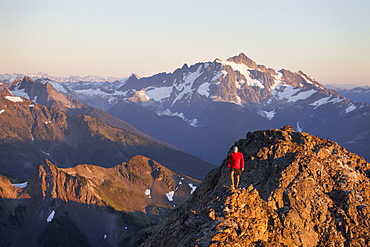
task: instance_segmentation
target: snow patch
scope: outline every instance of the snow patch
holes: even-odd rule
[[[198,87],[198,88],[197,92],[201,95],[208,97],[209,97],[210,93],[210,88],[209,88],[212,83],[207,82],[202,84]]]
[[[203,72],[202,71],[202,65],[200,65],[196,71],[188,74],[184,74],[183,78],[184,82],[178,85],[174,85],[176,89],[179,93],[172,103],[172,106],[179,100],[183,98],[186,95],[194,91],[192,88],[195,81]]]
[[[356,108],[356,106],[352,103],[346,108],[345,113],[348,113],[354,111]]]
[[[313,82],[314,80],[314,79],[302,73],[299,73],[308,84],[313,84],[312,80]]]
[[[276,112],[274,111],[276,110],[268,111],[259,110],[258,112],[257,110],[257,114],[261,116],[262,117],[269,119],[267,120],[272,120],[274,117]]]
[[[314,110],[315,109],[322,105],[330,103],[338,103],[344,100],[345,99],[341,99],[337,97],[333,97],[330,96],[326,97],[325,97],[318,100],[310,104],[310,105],[314,106]]]
[[[36,105],[34,104],[30,104],[29,107],[34,107]]]
[[[1,110],[0,111],[0,115],[4,112],[6,111],[3,109]]]
[[[214,82],[221,78],[221,77],[225,75],[225,72],[221,71],[215,75],[214,76],[211,80],[213,82]]]
[[[23,182],[25,183],[16,184],[12,184],[12,185],[17,187],[21,189],[25,188],[27,186],[28,182]]]
[[[15,103],[23,102],[23,99],[19,96],[5,96],[6,99]]]
[[[288,86],[284,88],[283,91],[278,91],[276,90],[272,93],[279,99],[285,99],[289,100],[286,102],[295,102],[299,100],[303,100],[308,98],[318,91],[313,89],[306,91],[301,91],[301,88],[299,88],[291,86]]]
[[[171,192],[166,193],[166,197],[167,197],[169,201],[173,201],[173,197],[175,192],[173,191],[169,191]]]
[[[159,88],[153,87],[148,87],[145,92],[147,96],[151,99],[155,100],[156,101],[160,101],[164,99],[169,98],[173,90],[173,87],[157,87]]]
[[[275,78],[274,83],[271,87],[272,90],[279,88],[282,84],[282,80],[283,74],[279,72],[277,74],[273,76]]]
[[[58,92],[63,93],[68,93],[65,89],[60,83],[53,81],[46,81],[49,82]],[[46,83],[45,81],[44,85]]]
[[[234,71],[238,71],[246,78],[246,82],[245,83],[249,86],[256,86],[262,88],[264,88],[264,85],[259,81],[255,79],[252,79],[250,74],[249,70],[254,70],[244,64],[237,64],[233,62],[223,61],[222,60],[222,64],[231,66]]]
[[[190,186],[191,190],[190,194],[193,194],[197,188],[197,186],[196,186],[191,183],[189,183],[189,188]]]
[[[197,122],[198,124],[198,120],[196,119],[191,119],[193,120],[189,120],[187,121],[189,125],[191,125],[193,127],[198,127]]]
[[[190,125],[194,127],[197,127],[197,124],[198,120],[196,119],[190,119],[190,120],[185,118],[184,113],[174,112],[174,113],[169,109],[165,109],[167,110],[160,111],[156,111],[156,114],[159,116],[164,116],[162,115],[168,116],[172,116],[179,117],[189,124]]]
[[[297,130],[298,132],[302,132],[302,128],[300,126],[298,121],[297,124]]]
[[[11,91],[14,96],[20,96],[25,98],[30,99],[28,94],[25,91],[25,89],[21,89],[20,91],[19,86],[21,85],[19,85],[16,87]],[[10,97],[12,96],[7,96]]]
[[[148,189],[145,191],[145,195],[147,195],[150,199],[151,197],[151,191],[152,190]]]
[[[48,217],[46,221],[48,222],[48,223],[52,221],[55,215],[55,212],[54,209]]]

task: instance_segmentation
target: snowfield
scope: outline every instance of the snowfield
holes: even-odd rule
[[[21,97],[17,96],[5,96],[6,99],[15,103],[19,103],[24,101],[23,100]]]

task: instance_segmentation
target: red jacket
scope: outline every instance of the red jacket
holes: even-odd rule
[[[242,153],[240,152],[238,152],[236,153],[233,152],[229,154],[228,163],[228,167],[231,168],[231,167],[237,169],[244,169],[244,158]]]

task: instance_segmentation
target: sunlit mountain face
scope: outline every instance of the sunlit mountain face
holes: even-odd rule
[[[26,76],[22,81],[16,82],[8,89],[3,89],[0,94],[0,131],[2,156],[0,169],[1,173],[20,179],[27,179],[36,166],[46,158],[62,167],[68,167],[83,163],[111,167],[138,155],[144,155],[162,163],[177,172],[202,179],[208,171],[215,167],[210,163],[183,152],[175,147],[153,138],[141,132],[129,124],[110,115],[102,110],[88,106],[69,96],[59,93],[48,80],[34,81]]]
[[[223,157],[225,149],[237,138],[249,131],[268,128],[279,128],[283,125],[288,124],[299,130],[337,141],[348,149],[369,159],[369,119],[370,112],[368,103],[352,101],[332,90],[327,89],[313,78],[301,71],[293,72],[286,69],[278,70],[257,64],[243,53],[223,61],[217,58],[212,62],[205,62],[192,65],[185,65],[171,73],[162,73],[143,78],[135,74],[124,80],[98,87],[82,82],[78,84],[62,83],[55,86],[65,93],[93,106],[98,107],[127,122],[147,134],[218,165]]]

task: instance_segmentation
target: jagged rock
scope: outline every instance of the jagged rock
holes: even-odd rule
[[[165,217],[169,210],[189,199],[195,188],[199,185],[199,181],[173,172],[160,164],[143,156],[135,156],[129,161],[110,168],[106,168],[92,165],[80,165],[70,168],[59,168],[47,159],[39,165],[28,181],[21,186],[16,184],[14,186],[8,178],[0,176],[0,246],[56,246],[55,239],[59,239],[71,246],[81,246],[78,239],[68,239],[71,233],[69,228],[78,230],[77,238],[85,239],[92,246],[130,246],[129,241],[140,229],[158,221]]]
[[[246,157],[246,168],[242,175],[240,189],[230,190],[229,172],[225,162],[218,168],[210,172],[191,199],[179,208],[163,222],[149,231],[140,246],[303,246],[369,246],[370,240],[368,233],[370,225],[370,164],[356,154],[351,153],[334,142],[301,132],[294,132],[289,125],[280,130],[276,129],[248,133],[245,139],[240,140],[235,143]]]

